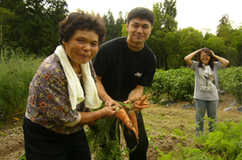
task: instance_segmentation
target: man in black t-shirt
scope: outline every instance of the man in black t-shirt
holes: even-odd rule
[[[127,18],[128,22],[126,25],[129,35],[126,37],[121,37],[110,40],[103,44],[97,54],[94,61],[94,66],[97,76],[97,83],[98,93],[100,97],[104,102],[106,107],[119,103],[116,101],[123,101],[143,96],[144,86],[151,86],[156,67],[157,60],[153,52],[145,43],[145,42],[149,37],[153,28],[154,18],[153,12],[143,7],[137,7],[130,11]],[[124,135],[128,148],[133,149],[137,145],[136,149],[129,155],[130,160],[145,160],[147,159],[146,155],[148,147],[148,140],[141,112],[138,112],[137,116],[139,132],[139,143],[137,143],[135,135],[127,131],[129,130],[124,126]],[[114,124],[110,131],[110,137],[115,140],[115,126]]]

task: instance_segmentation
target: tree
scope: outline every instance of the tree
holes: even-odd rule
[[[117,20],[116,21],[116,29],[115,27],[116,33],[116,37],[118,37],[122,36],[122,28],[123,26],[121,25],[125,24],[125,21],[122,16],[122,12],[120,10],[119,15],[119,16]]]
[[[177,13],[175,5],[176,5],[176,0],[165,0],[163,4],[163,6],[161,2],[153,4],[153,10],[155,17],[155,22],[153,28],[152,35],[154,35],[153,39],[156,38],[166,39],[165,38],[165,37],[168,32],[172,32],[176,31],[177,25],[177,21],[176,23],[175,18]],[[168,67],[168,60],[167,60],[169,55],[168,55],[165,47],[162,47],[161,50],[156,53],[156,56],[160,58],[161,58],[162,56],[163,60],[164,69],[166,70],[170,69]],[[158,55],[162,53],[164,55]],[[165,45],[165,41],[163,39],[164,43]]]
[[[171,70],[171,68],[177,69],[175,68],[179,68],[181,67],[183,63],[181,63],[181,59],[183,59],[184,58],[179,55],[181,55],[180,51],[179,42],[179,33],[177,32],[168,32],[165,37],[165,46],[167,54],[169,55],[167,59],[168,61],[168,66]]]
[[[225,43],[226,46],[229,46],[230,42],[229,43],[228,37],[232,29],[232,27],[229,21],[229,17],[227,13],[225,16],[224,14],[220,20],[219,19],[220,24],[217,26],[217,30],[216,32],[218,37],[222,38]]]
[[[180,37],[179,41],[180,51],[181,54],[179,55],[182,60],[187,54],[188,54],[195,51],[196,50],[203,47],[203,36],[202,32],[191,27],[189,27],[180,31]],[[186,66],[185,60],[184,62],[183,60],[183,65]]]
[[[4,22],[8,24],[8,28],[4,30],[3,44],[8,44],[6,45],[11,47],[12,48],[17,47],[20,45],[16,42],[19,40],[15,37],[20,37],[20,35],[19,31],[22,29],[21,25],[24,21],[24,19],[21,20],[17,17],[24,15],[25,5],[23,1],[24,0],[1,0],[1,6],[6,9],[10,10],[13,14],[10,18],[5,19]],[[20,13],[22,14],[17,14]]]
[[[4,62],[3,57],[3,28],[5,28],[6,27],[7,29],[7,25],[6,22],[13,17],[14,14],[12,12],[11,13],[9,9],[7,9],[0,7],[0,44],[1,56],[2,62]],[[6,23],[3,23],[4,22]]]
[[[165,47],[164,43],[165,45],[164,39],[160,38],[158,38],[154,35],[151,35],[147,41],[146,42],[151,49],[152,47],[152,49],[155,54],[157,58],[157,68],[162,68],[164,65],[163,66],[164,62],[164,54],[162,53],[163,49],[164,47],[165,49]]]
[[[237,53],[236,56],[234,56],[228,59],[231,61],[232,59],[236,59],[235,64],[233,64],[233,62],[230,63],[231,65],[240,66],[238,65],[242,66],[242,26],[238,29],[233,31],[232,34],[229,35],[229,40],[231,43],[230,47],[234,47],[232,48],[236,49]]]
[[[163,5],[164,5],[162,12],[164,16],[164,27],[166,32],[169,32],[176,31],[177,27],[177,22],[175,20],[176,14],[177,16],[176,4],[176,0],[165,0]]]
[[[215,54],[219,54],[218,55],[223,57],[226,58],[228,57],[225,55],[226,51],[226,47],[224,42],[221,38],[217,37],[212,37],[208,39],[207,42],[207,47],[212,50],[213,50]]]
[[[10,10],[14,11],[15,15],[16,15],[14,21],[11,22],[11,30],[12,32],[7,35],[9,40],[9,41],[17,43],[19,47],[20,46],[28,50],[32,53],[39,54],[45,54],[50,55],[58,44],[58,23],[63,20],[68,12],[67,8],[67,3],[62,0],[35,0],[15,1],[17,2],[11,0],[12,4],[5,3],[7,7],[11,7]]]
[[[122,24],[122,36],[128,36],[129,33],[128,33],[127,29],[126,24]]]
[[[113,15],[113,14],[110,10],[109,8],[107,15],[105,14],[104,14],[103,18],[106,24],[107,31],[106,36],[106,41],[107,41],[116,37],[117,37],[116,34],[115,25],[115,21]]]

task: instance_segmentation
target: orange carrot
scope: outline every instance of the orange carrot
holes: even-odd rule
[[[133,125],[136,130],[137,134],[137,137],[139,135],[138,124],[136,114],[134,110],[130,110],[128,113],[128,115]]]
[[[127,113],[126,112],[123,108],[119,109],[118,109],[115,114],[116,117],[121,121],[122,121],[122,122],[129,130],[133,131],[136,136],[137,140],[138,139],[137,132],[129,118]]]
[[[140,101],[140,104],[138,105],[143,105],[143,104],[145,101],[149,96],[150,95],[148,95],[144,96]]]
[[[140,111],[140,110],[151,107],[153,106],[144,105],[141,105],[135,104],[134,107],[134,109],[136,109]]]
[[[140,101],[141,99],[141,97],[137,97],[135,98],[134,98],[130,101]]]
[[[140,101],[136,101],[131,104],[131,108],[133,111],[136,107],[137,104],[139,109],[140,107],[140,106],[145,106],[149,105],[149,103],[143,102],[142,105],[140,103]],[[143,107],[146,108],[148,107]]]
[[[149,103],[144,102],[142,105],[148,105]]]

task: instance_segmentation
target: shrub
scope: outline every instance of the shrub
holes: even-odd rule
[[[235,98],[236,98],[238,103],[242,103],[242,67],[229,67],[231,68],[222,69],[224,70],[219,70],[219,84],[220,88],[228,92],[232,93]]]
[[[169,98],[167,99],[178,100],[187,101],[192,104],[194,91],[195,82],[195,78],[194,71],[188,68],[183,67],[179,69],[171,69],[166,71],[159,69],[156,70],[151,88],[146,88],[145,92],[149,92],[153,94],[152,95],[151,99],[156,103],[160,102],[161,101],[163,97],[161,96],[166,96]],[[233,94],[233,95],[237,100],[240,104],[242,101],[242,67],[229,67],[231,68],[221,69],[223,70],[218,70],[219,84],[219,88]]]
[[[163,70],[157,69],[154,77],[152,86],[149,91],[151,92],[155,92],[152,94],[152,99],[154,102],[158,102],[163,98],[160,96],[166,94],[170,99],[177,100],[182,100],[187,101],[191,103],[193,99],[194,86],[195,84],[194,78],[194,73],[191,69],[182,67],[183,68],[177,69],[173,69],[165,71]]]

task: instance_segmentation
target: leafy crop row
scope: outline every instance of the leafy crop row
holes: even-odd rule
[[[195,80],[195,78],[194,71],[188,68],[183,67],[179,69],[171,69],[166,71],[159,69],[157,69],[154,77],[152,87],[149,89],[145,91],[148,92],[152,92],[152,99],[155,103],[159,103],[164,97],[173,100],[178,101],[176,100],[186,101],[190,103],[192,103],[193,99]],[[236,99],[237,99],[238,103],[242,103],[242,67],[228,67],[230,68],[223,69],[218,71],[219,79],[219,88],[233,94]]]
[[[201,137],[196,138],[193,145],[188,147],[185,147],[181,144],[179,144],[175,150],[176,151],[169,152],[169,154],[165,154],[161,151],[158,150],[160,154],[159,160],[177,159],[190,160],[241,160],[242,158],[242,132],[241,134],[242,120],[238,123],[234,123],[230,121],[225,122],[221,123],[216,123],[214,131],[208,134],[205,134]]]
[[[44,57],[38,58],[25,54],[20,50],[16,50],[15,52],[10,49],[5,49],[4,54],[1,55],[0,66],[0,108],[0,120],[3,112],[5,116],[25,111],[26,103],[28,95],[28,88],[30,83],[32,79]],[[192,103],[193,99],[193,94],[194,90],[195,80],[194,72],[190,69],[186,67],[182,67],[178,69],[171,69],[166,71],[159,69],[157,69],[154,77],[152,87],[146,88],[146,92],[152,93],[152,99],[155,103],[159,103],[164,97],[174,101],[182,100],[187,102]],[[233,94],[240,104],[242,101],[242,67],[230,67],[223,70],[219,70],[219,83],[220,89],[222,89]]]
[[[242,104],[242,67],[230,67],[228,68],[223,70],[219,70],[219,84],[220,88],[228,92],[232,93],[235,98],[237,99],[238,103]]]
[[[149,91],[155,92],[152,95],[152,100],[156,103],[163,99],[162,95],[168,97],[168,99],[177,100],[182,100],[187,101],[191,103],[193,99],[193,95],[195,82],[194,72],[191,69],[183,67],[179,69],[171,69],[166,71],[159,69],[157,69],[154,77],[152,86]]]

